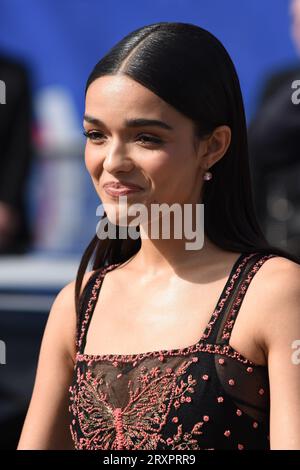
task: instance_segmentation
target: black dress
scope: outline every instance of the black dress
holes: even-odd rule
[[[277,254],[241,254],[235,263],[206,329],[197,343],[181,349],[163,350],[131,355],[118,354],[100,355],[84,354],[87,330],[95,307],[104,275],[121,263],[99,269],[92,275],[83,292],[77,335],[77,352],[72,384],[69,389],[69,409],[71,416],[70,429],[75,449],[106,450],[153,450],[158,449],[179,450],[226,449],[269,449],[269,418],[270,410],[268,370],[267,366],[256,365],[229,345],[230,335],[245,293],[253,277],[265,261]]]

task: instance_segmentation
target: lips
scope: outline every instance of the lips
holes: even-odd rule
[[[135,192],[141,191],[143,188],[135,184],[131,183],[111,182],[109,182],[104,184],[104,188],[107,193],[112,196],[117,196],[124,195]]]
[[[109,187],[117,189],[143,189],[138,185],[133,183],[127,182],[108,182],[104,184],[104,188]]]

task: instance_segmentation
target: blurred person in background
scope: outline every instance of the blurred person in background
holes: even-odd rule
[[[31,246],[32,237],[26,212],[25,193],[32,155],[30,126],[31,122],[31,96],[27,70],[26,66],[17,60],[1,54],[0,59],[0,79],[5,85],[5,99],[1,99],[0,112],[0,163],[1,167],[0,176],[0,254],[18,254],[26,252]]]
[[[267,238],[272,244],[286,249],[296,255],[300,255],[300,169],[299,146],[300,124],[300,106],[292,98],[293,94],[300,96],[300,92],[296,88],[296,81],[300,79],[300,60],[291,66],[280,69],[268,77],[264,85],[260,96],[258,108],[249,126],[248,132],[249,138],[250,163],[253,179],[255,203],[259,221]],[[300,0],[292,0],[290,4],[291,24],[291,34],[297,51],[300,57]]]

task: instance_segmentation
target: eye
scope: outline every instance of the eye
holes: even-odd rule
[[[163,144],[163,142],[160,138],[145,134],[141,134],[138,136],[138,140],[145,143],[156,144]]]
[[[103,134],[98,131],[83,131],[83,135],[89,139],[89,140],[94,142],[97,141],[101,140],[103,136]]]

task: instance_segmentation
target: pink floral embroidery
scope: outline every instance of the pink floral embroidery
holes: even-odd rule
[[[155,449],[158,443],[166,443],[174,449],[199,448],[198,440],[193,437],[201,433],[202,422],[195,424],[191,432],[182,433],[182,424],[177,425],[177,434],[165,441],[161,435],[161,431],[166,422],[168,416],[173,409],[177,410],[185,402],[190,403],[196,381],[190,373],[186,382],[180,378],[194,361],[192,360],[183,362],[174,372],[171,368],[166,368],[163,372],[156,368],[152,368],[149,374],[141,372],[138,379],[139,385],[134,388],[132,381],[128,380],[128,390],[129,400],[124,408],[118,407],[114,408],[108,399],[108,395],[103,384],[99,379],[100,375],[96,377],[92,376],[90,371],[83,373],[77,372],[77,383],[70,387],[71,401],[70,411],[77,417],[83,438],[78,439],[75,429],[71,426],[71,432],[77,449],[96,449]]]

